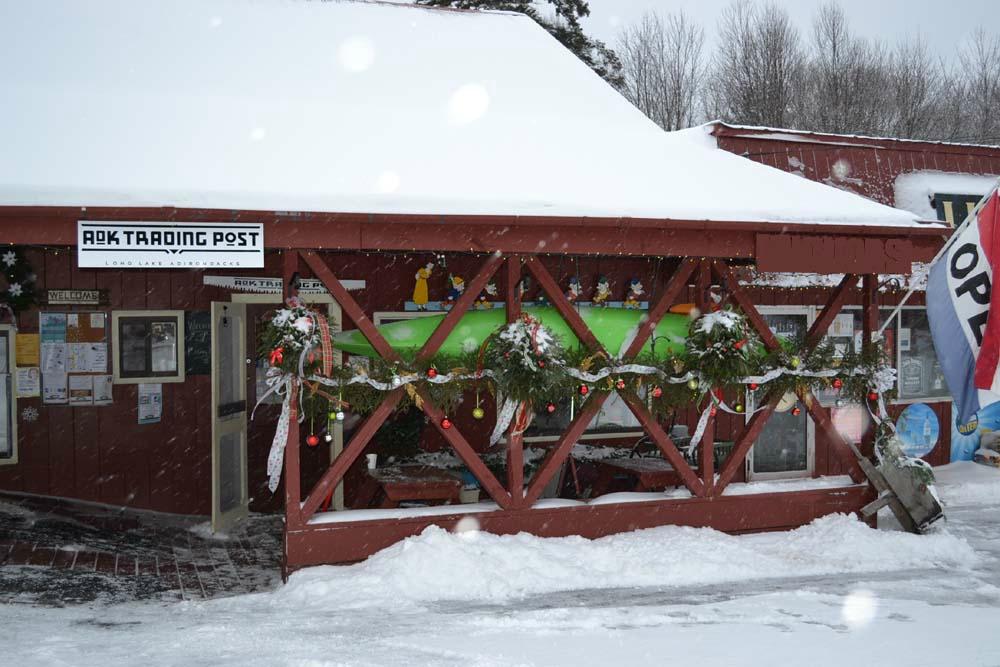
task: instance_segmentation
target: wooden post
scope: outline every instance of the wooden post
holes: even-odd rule
[[[865,274],[862,279],[863,299],[863,323],[862,350],[870,348],[873,341],[873,335],[878,331],[879,325],[879,319],[877,293],[877,275],[869,274]]]
[[[517,420],[516,416],[507,432],[507,486],[511,499],[512,508],[520,508],[530,501],[525,498],[524,487],[524,464],[523,435],[515,432]],[[521,298],[519,286],[521,278],[521,256],[512,254],[507,261],[506,318],[508,323],[514,323],[521,315]]]
[[[700,449],[699,464],[701,472],[704,495],[709,496],[713,495],[714,481],[714,434],[716,417],[710,414],[700,442]],[[712,305],[708,298],[711,281],[711,262],[703,259],[700,264],[697,277],[696,300],[696,306],[703,315],[710,312]],[[707,409],[713,410],[714,405],[712,392],[716,391],[716,387],[710,387],[708,396],[702,410]]]
[[[298,421],[297,404],[293,399],[291,403],[288,432],[285,445],[284,458],[285,508],[285,530],[300,528],[304,521],[301,508],[301,477],[299,455],[300,438]],[[283,296],[285,300],[297,295],[297,285],[293,284],[298,272],[299,254],[297,250],[290,249],[283,252]],[[297,394],[297,385],[293,381],[292,396]]]

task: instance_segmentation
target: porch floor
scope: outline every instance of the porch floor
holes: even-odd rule
[[[90,602],[109,603],[136,600],[196,600],[268,590],[280,583],[281,539],[281,517],[277,515],[253,515],[223,539],[209,535],[205,517],[189,517],[138,511],[46,498],[0,494],[0,603],[21,603],[58,606]]]

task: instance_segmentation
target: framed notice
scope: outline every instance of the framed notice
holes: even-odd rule
[[[39,314],[38,355],[38,369],[40,373],[40,393],[44,404],[79,406],[94,405],[95,376],[105,376],[111,371],[108,350],[108,315],[104,312],[60,312],[44,311]],[[25,341],[25,348],[29,348],[29,341]],[[30,351],[26,349],[25,354],[30,357]]]
[[[166,311],[113,311],[112,316],[112,353],[115,361],[113,373],[115,383],[131,384],[173,382],[183,382],[185,375],[185,356],[184,352],[185,330],[184,312],[177,310]]]

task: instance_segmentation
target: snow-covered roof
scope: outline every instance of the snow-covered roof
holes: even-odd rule
[[[997,182],[999,175],[986,175],[966,174],[936,171],[919,171],[901,174],[894,180],[894,191],[896,206],[924,218],[936,217],[936,208],[930,204],[937,194],[956,194],[986,196]],[[966,216],[960,213],[956,225]]]
[[[798,222],[910,226],[916,216],[719,151],[705,129],[664,133],[528,17],[506,13],[446,11],[409,6],[347,1],[257,0],[34,0],[0,3],[0,75],[6,98],[1,106],[0,205],[159,206],[282,211],[628,217],[686,220]]]

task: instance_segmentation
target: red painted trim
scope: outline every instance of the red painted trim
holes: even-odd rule
[[[658,218],[562,216],[396,214],[378,214],[347,212],[293,212],[162,207],[77,207],[55,206],[0,206],[0,221],[4,226],[39,218],[47,221],[41,230],[35,222],[22,225],[18,232],[26,234],[33,232],[36,240],[15,242],[57,245],[76,245],[76,220],[246,222],[263,222],[272,239],[283,239],[285,244],[268,247],[310,247],[298,238],[303,230],[317,224],[335,223],[345,228],[427,225],[444,225],[453,229],[472,225],[505,228],[542,226],[549,230],[553,227],[564,227],[571,234],[580,228],[612,228],[622,234],[631,230],[656,229],[670,232],[685,231],[713,234],[724,232],[753,232],[774,233],[784,231],[825,236],[882,236],[891,238],[936,237],[951,230],[929,225],[910,227],[777,222],[681,220]],[[316,249],[337,248],[338,238],[326,235],[325,245]],[[297,225],[303,227],[291,235],[288,228]]]
[[[430,525],[454,531],[459,521],[467,517],[474,517],[482,530],[496,534],[514,534],[525,532],[544,537],[560,537],[574,535],[594,539],[611,534],[666,525],[709,527],[729,533],[741,533],[793,529],[830,513],[856,513],[876,496],[869,486],[854,486],[841,488],[779,493],[594,505],[454,514],[441,516],[313,524],[299,530],[286,531],[289,570],[321,564],[355,562],[410,536],[418,535]]]

